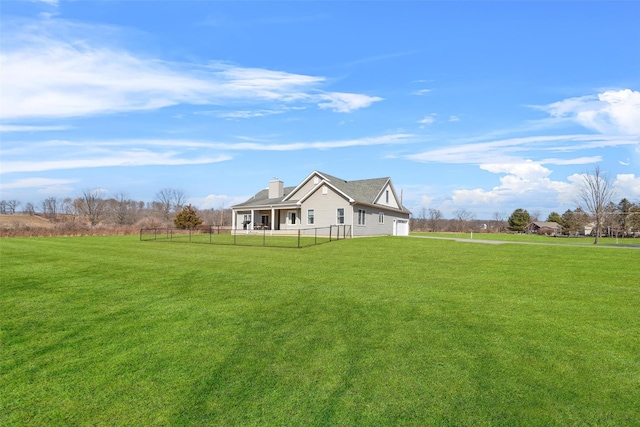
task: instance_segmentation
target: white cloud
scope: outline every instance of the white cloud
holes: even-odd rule
[[[635,174],[618,174],[614,181],[614,186],[618,192],[620,197],[623,198],[631,199],[632,201],[640,198],[640,176],[635,176]]]
[[[423,207],[430,207],[433,202],[433,197],[431,197],[427,195],[422,195],[420,199],[422,208]]]
[[[602,133],[610,133],[632,135],[640,134],[640,92],[628,89],[610,90],[599,94],[566,99],[539,108],[547,112],[555,119],[563,119],[575,122],[589,129]]]
[[[456,122],[460,121],[460,118],[459,117],[455,115],[451,115],[448,120],[450,122]]]
[[[597,163],[602,161],[602,156],[591,156],[589,157],[584,157],[564,159],[553,158],[549,158],[541,160],[540,163],[544,164],[567,165],[577,165]]]
[[[463,189],[463,190],[453,190],[452,200],[454,204],[459,206],[483,204],[498,203],[502,201],[499,195],[493,191],[486,191],[482,189],[476,189],[468,190]]]
[[[214,114],[217,117],[229,119],[244,119],[260,117],[264,117],[272,115],[281,114],[285,112],[285,110],[237,110],[239,111],[225,112],[218,112]]]
[[[414,95],[421,96],[425,95],[430,92],[431,92],[431,89],[422,89],[417,91],[416,91],[412,93]]]
[[[31,188],[48,187],[66,185],[75,183],[77,180],[62,179],[40,178],[29,178],[25,179],[19,179],[9,183],[3,182],[1,186],[4,189],[18,189]]]
[[[558,201],[566,203],[572,198],[573,185],[566,182],[554,181],[549,178],[552,171],[538,163],[530,161],[519,163],[483,164],[480,168],[495,174],[506,174],[500,178],[500,185],[494,187],[488,191],[480,188],[468,190],[457,190],[453,192],[452,200],[457,205],[500,204],[514,200],[521,199],[528,194],[534,195],[535,199],[555,197]]]
[[[236,204],[242,203],[247,200],[250,196],[233,197],[226,195],[218,195],[210,194],[206,196],[201,198],[189,198],[189,202],[194,205],[197,206],[201,209],[214,209],[227,208]]]
[[[39,125],[0,125],[0,132],[6,133],[13,132],[28,132],[51,131],[59,131],[71,129],[71,126],[59,125],[52,125],[48,126],[44,125],[37,126]]]
[[[335,112],[347,113],[361,108],[365,108],[376,102],[383,100],[383,98],[359,94],[333,92],[329,93],[325,93],[317,96],[320,100],[318,104],[319,108],[324,109],[330,109]]]
[[[239,119],[247,119],[261,117],[265,117],[273,115],[282,114],[288,111],[295,110],[303,110],[307,107],[291,107],[282,106],[272,109],[241,110],[231,111],[200,111],[193,114],[200,115],[209,115],[232,120]]]
[[[523,162],[534,154],[548,152],[559,153],[564,152],[568,153],[581,150],[629,145],[635,145],[640,143],[640,138],[633,136],[599,135],[549,135],[524,137],[473,143],[460,143],[456,145],[444,146],[405,156],[407,159],[420,162],[432,162],[466,164],[499,163],[516,163]],[[589,163],[598,156],[583,156],[579,158],[563,159],[551,158],[547,161],[539,160],[540,163],[550,163],[559,164],[564,161],[568,164],[578,164]]]
[[[431,113],[433,114],[426,116],[422,119],[417,122],[417,123],[421,124],[425,125],[424,124],[428,125],[434,123],[436,119],[435,118],[436,114],[435,113]]]
[[[495,173],[505,173],[512,176],[515,176],[527,181],[535,181],[550,175],[551,171],[547,168],[538,163],[527,161],[528,162],[511,164],[508,163],[504,164],[484,164],[480,165],[480,169]]]
[[[0,116],[6,120],[83,116],[126,111],[151,110],[179,104],[208,105],[258,104],[271,103],[313,103],[336,112],[348,112],[367,107],[383,98],[360,94],[320,91],[319,86],[326,83],[326,78],[257,68],[244,67],[213,61],[206,65],[171,62],[143,56],[109,42],[116,38],[118,28],[72,24],[63,20],[49,19],[31,25],[11,26],[3,30],[3,48],[0,58],[3,75],[0,88],[4,96]]]
[[[375,137],[328,141],[280,143],[240,142],[236,143],[187,140],[118,140],[96,141],[45,141],[37,143],[13,143],[17,148],[7,148],[2,151],[3,159],[0,174],[22,172],[35,172],[53,170],[82,168],[130,166],[207,164],[231,160],[231,156],[220,152],[237,151],[272,151],[323,150],[349,147],[402,144],[411,142],[413,134],[392,134]],[[22,161],[24,154],[40,154],[40,160],[33,158]],[[197,150],[198,156],[192,157]]]
[[[221,155],[214,157],[182,158],[177,156],[175,152],[155,153],[147,151],[123,151],[118,153],[112,151],[109,155],[97,156],[85,156],[84,158],[76,159],[34,161],[3,161],[2,174],[8,173],[25,172],[37,172],[53,170],[104,167],[164,165],[190,165],[215,163],[230,160],[231,156]]]

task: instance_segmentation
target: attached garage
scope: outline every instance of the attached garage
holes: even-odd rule
[[[404,220],[396,219],[395,221],[394,219],[393,235],[396,236],[408,236],[409,234],[409,222],[408,220]]]

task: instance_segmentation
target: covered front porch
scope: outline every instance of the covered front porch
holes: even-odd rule
[[[255,230],[292,230],[299,229],[301,224],[300,211],[298,207],[291,206],[285,208],[277,207],[234,210],[232,218],[232,230],[244,230],[248,231]]]

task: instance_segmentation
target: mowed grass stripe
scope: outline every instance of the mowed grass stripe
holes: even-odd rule
[[[640,251],[609,248],[474,244],[422,239],[388,238],[353,239],[302,249],[291,249],[141,242],[132,237],[1,239],[1,325],[0,425],[152,424],[281,425],[503,425],[632,424],[640,418],[640,317]]]

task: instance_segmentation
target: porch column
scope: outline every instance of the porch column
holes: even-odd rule
[[[237,212],[234,210],[232,210],[232,230],[235,230],[236,228],[236,222]]]
[[[272,206],[271,211],[271,230],[275,230],[275,210]]]
[[[249,229],[253,230],[254,228],[255,216],[255,212],[253,208],[251,211],[251,224]]]

